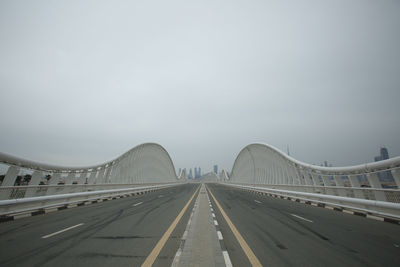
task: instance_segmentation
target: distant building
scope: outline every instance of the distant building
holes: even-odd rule
[[[193,175],[191,167],[189,171],[188,179],[193,179]]]
[[[213,167],[215,175],[216,174],[218,174],[218,165],[214,165]]]
[[[376,161],[386,160],[389,159],[389,155],[388,150],[386,147],[381,147],[380,150],[380,155],[375,157],[374,158],[375,162]]]
[[[383,160],[389,159],[389,155],[388,150],[386,147],[381,147],[380,152],[382,161]]]
[[[393,177],[391,171],[381,171],[383,172],[378,172],[377,175],[381,182],[382,181],[393,181]],[[374,159],[376,161],[386,160],[389,159],[389,155],[388,150],[386,147],[381,147],[380,150],[380,154],[379,156],[375,156]]]

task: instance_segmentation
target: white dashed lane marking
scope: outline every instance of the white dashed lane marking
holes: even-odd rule
[[[308,222],[313,223],[313,221],[302,217],[294,214],[289,214],[292,216],[300,219]]]
[[[64,229],[50,234],[43,236],[40,238],[45,239],[56,235],[67,231],[75,228],[80,226],[84,224],[85,223],[82,223],[75,225]]]

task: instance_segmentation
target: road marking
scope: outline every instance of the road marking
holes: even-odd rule
[[[218,226],[218,223],[215,219],[214,221],[214,225],[217,226]]]
[[[260,204],[263,203],[257,200],[254,200],[256,203]]]
[[[178,215],[164,234],[153,249],[141,266],[144,267],[148,267],[152,266],[162,249],[172,233],[175,228],[181,219],[196,194],[199,191],[200,187],[199,185],[198,187],[192,196]]]
[[[212,217],[215,218],[215,214],[213,213],[212,212]]]
[[[144,202],[140,202],[132,205],[132,206],[136,207],[137,206],[143,203]]]
[[[232,267],[232,263],[231,263],[229,255],[227,251],[224,251],[222,252],[223,254],[226,267]]]
[[[262,266],[260,262],[253,252],[244,239],[225,212],[210,190],[208,190],[214,201],[231,230],[246,255],[252,266]]]
[[[219,231],[217,231],[218,238],[219,240],[223,240],[223,237],[221,232]]]
[[[308,222],[313,223],[313,221],[307,219],[300,216],[293,214],[289,214],[292,216],[303,220]]]
[[[163,196],[163,195],[159,195],[158,198],[164,197]]]
[[[82,225],[84,225],[84,223],[80,223],[80,224],[75,225],[64,229],[53,233],[51,234],[46,235],[41,237],[43,239],[45,239],[56,235],[72,229],[73,229]]]

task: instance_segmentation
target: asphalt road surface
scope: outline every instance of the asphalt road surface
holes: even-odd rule
[[[400,266],[400,226],[388,223],[291,201],[253,194],[248,192],[217,184],[207,184],[209,188],[227,215],[240,233],[263,266]],[[233,266],[249,266],[250,262],[221,214],[214,201],[212,200],[214,208]]]
[[[0,266],[141,266],[151,254],[156,255],[153,266],[170,266],[177,251],[197,195],[199,184],[186,184],[137,196],[98,203],[16,220],[0,224]],[[218,184],[207,184],[212,205],[226,249],[234,266],[250,266],[249,250],[263,266],[400,266],[400,226],[344,213],[285,200],[262,196]],[[154,254],[154,250],[163,238],[165,242],[159,253]],[[176,225],[169,236],[164,236],[174,223]],[[226,218],[235,226],[236,230],[232,229]],[[243,238],[242,242],[238,242],[238,234]],[[243,244],[243,239],[246,244],[247,248]]]
[[[181,186],[160,190],[142,195],[103,202],[21,219],[0,224],[0,266],[75,266],[140,266],[145,260],[163,235],[194,193],[199,184],[186,184]],[[153,266],[170,266],[177,250],[194,201],[193,200],[187,211],[178,224],[155,261]]]

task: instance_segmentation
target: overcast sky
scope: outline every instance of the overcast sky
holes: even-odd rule
[[[170,154],[177,168],[200,166],[207,172],[215,164],[230,170],[237,155],[243,147],[252,142],[265,142],[285,151],[288,144],[292,156],[302,161],[319,164],[325,160],[337,167],[373,161],[381,146],[387,146],[390,156],[400,156],[400,1],[353,0],[277,1],[222,0],[182,1],[3,1],[0,6],[0,151],[37,161],[66,165],[90,165],[114,158],[142,142],[156,142],[165,147]]]

